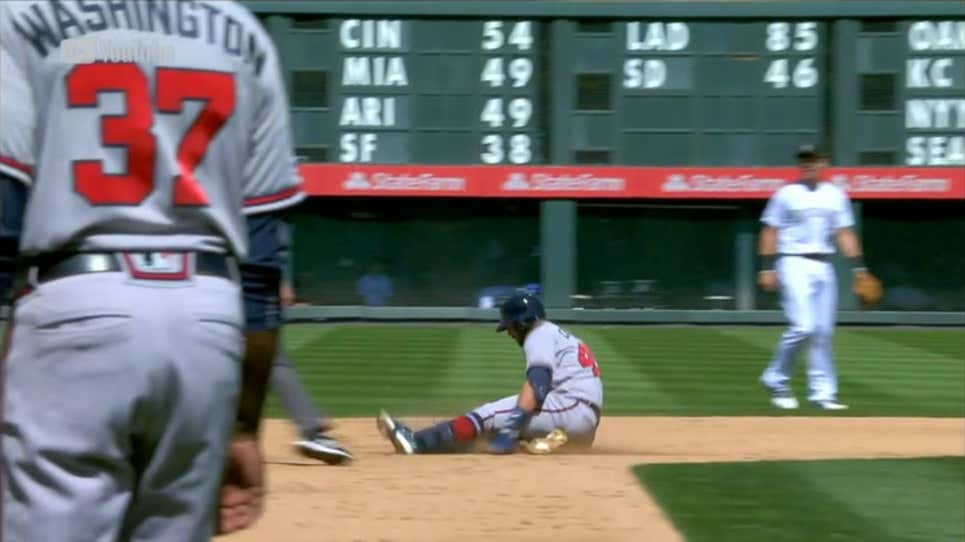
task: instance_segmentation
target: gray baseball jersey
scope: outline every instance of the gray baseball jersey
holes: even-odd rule
[[[552,390],[558,394],[587,401],[599,407],[603,407],[603,391],[599,367],[593,353],[585,343],[559,326],[549,321],[544,321],[528,334],[523,346],[527,367],[543,366],[552,369]]]
[[[592,443],[600,420],[599,414],[603,406],[603,388],[599,365],[588,345],[559,326],[549,321],[544,321],[528,334],[523,346],[527,368],[540,366],[552,369],[552,388],[539,410],[520,433],[523,438],[543,437],[554,429],[564,429],[573,439]],[[518,402],[518,396],[512,395],[480,406],[472,411],[472,418],[480,424],[478,430],[487,432],[496,431],[504,427]]]
[[[243,257],[248,249],[241,203],[249,212],[284,207],[304,197],[292,152],[285,91],[274,46],[259,23],[246,9],[234,3],[190,1],[114,2],[92,0],[83,2],[32,1],[0,3],[0,42],[3,77],[0,81],[0,169],[32,185],[20,249],[25,255],[60,250],[182,249],[227,252]]]

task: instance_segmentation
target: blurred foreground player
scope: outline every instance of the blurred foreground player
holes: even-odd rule
[[[274,45],[255,17],[236,2],[113,2],[93,0],[86,2],[0,2],[0,172],[28,187],[19,248],[26,288],[18,289],[4,370],[2,539],[32,541],[149,540],[208,541],[216,530],[228,532],[250,526],[261,514],[264,486],[258,432],[268,372],[252,365],[250,356],[238,371],[246,343],[238,264],[250,252],[243,211],[269,215],[303,198],[289,134],[288,106]],[[109,59],[98,44],[111,43]]]

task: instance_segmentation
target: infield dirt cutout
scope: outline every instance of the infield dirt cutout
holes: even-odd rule
[[[339,419],[335,432],[357,457],[350,466],[329,466],[297,456],[290,445],[297,435],[288,420],[268,420],[263,438],[269,487],[266,513],[254,529],[219,539],[231,542],[426,541],[548,541],[599,542],[622,541],[669,542],[683,540],[667,517],[630,472],[633,464],[663,463],[965,455],[965,421],[961,418],[729,417],[604,417],[593,451],[582,455],[512,456],[464,455],[401,456],[377,432],[374,417],[363,419]],[[405,419],[420,428],[436,419]]]

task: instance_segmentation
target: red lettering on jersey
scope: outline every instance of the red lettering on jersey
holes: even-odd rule
[[[185,100],[200,100],[204,102],[203,109],[187,132],[179,145],[177,158],[181,174],[175,179],[174,198],[175,205],[208,205],[208,200],[193,171],[204,157],[210,142],[231,115],[235,107],[235,90],[232,76],[226,73],[195,70],[160,68],[157,73],[158,111],[168,113],[179,113]]]
[[[128,170],[126,174],[104,174],[102,160],[77,160],[72,164],[76,191],[93,205],[138,205],[145,200],[155,187],[156,141],[152,133],[154,114],[147,77],[134,63],[94,63],[76,66],[67,77],[67,99],[69,107],[97,107],[99,93],[120,92],[124,98],[126,114],[101,116],[102,141],[105,146],[126,147]],[[210,143],[235,110],[235,88],[233,74],[227,73],[187,69],[159,68],[156,80],[157,110],[162,113],[179,113],[185,100],[203,100],[203,108],[178,145],[177,158],[180,173],[174,180],[172,202],[177,206],[205,206],[209,201],[194,172],[197,166],[203,159]]]
[[[581,366],[587,368],[587,367],[592,368],[593,375],[597,377],[601,376],[601,371],[597,362],[594,354],[586,344],[581,343],[578,352],[578,359]]]

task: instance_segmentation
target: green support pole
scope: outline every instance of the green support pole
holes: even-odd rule
[[[551,108],[546,133],[550,140],[548,162],[552,164],[572,164],[572,153],[573,111],[576,107],[575,100],[575,81],[571,79],[569,55],[573,46],[572,42],[575,38],[575,22],[555,19],[551,24],[551,54],[549,63],[552,88]]]
[[[544,302],[548,309],[571,307],[576,281],[576,202],[568,200],[553,200],[541,202],[541,281]]]
[[[756,241],[757,233],[755,229],[757,223],[751,216],[749,210],[743,208],[741,215],[735,240],[735,301],[737,310],[753,310],[755,304],[756,282]]]
[[[837,20],[832,23],[832,31],[834,47],[832,52],[835,77],[830,107],[832,132],[828,134],[831,163],[836,166],[852,166],[857,164],[858,157],[856,125],[859,102],[858,68],[855,50],[857,46],[857,38],[860,24],[855,20]]]
[[[831,123],[833,130],[830,139],[830,150],[831,164],[835,166],[853,166],[858,164],[858,149],[856,143],[859,139],[856,132],[856,113],[859,109],[859,80],[856,50],[860,25],[859,21],[854,19],[840,19],[832,23],[833,42],[834,90],[831,95]],[[857,302],[851,290],[852,272],[845,258],[839,252],[833,259],[835,271],[838,282],[838,310],[857,310]],[[856,223],[855,230],[860,232],[860,203],[852,203]]]

